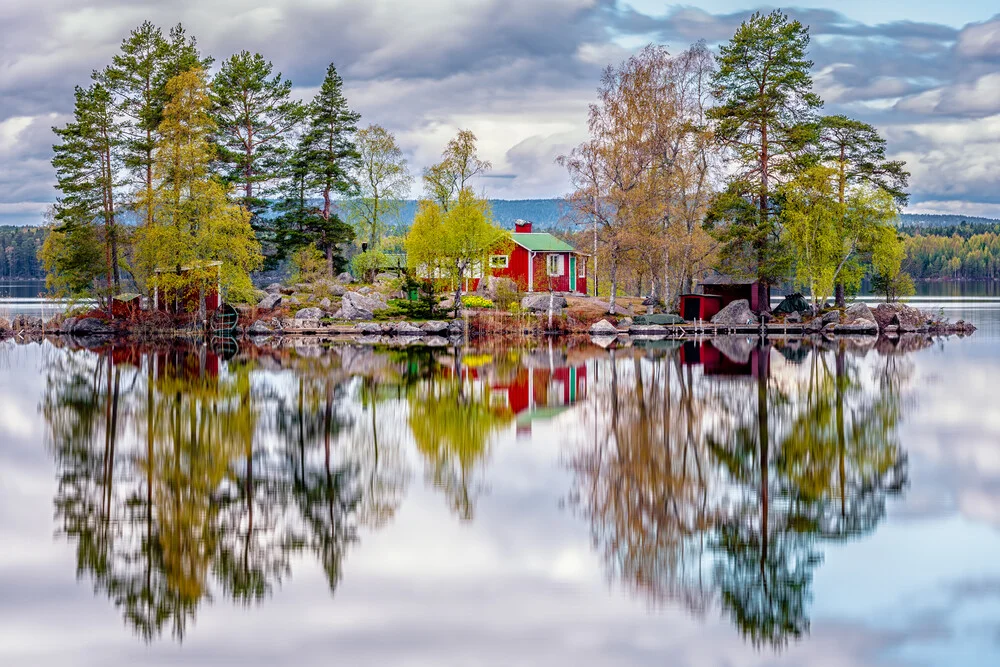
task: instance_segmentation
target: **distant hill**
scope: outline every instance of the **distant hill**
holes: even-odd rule
[[[541,199],[507,200],[495,199],[490,201],[494,218],[502,227],[512,228],[515,220],[522,219],[530,221],[543,229],[553,228],[566,224],[567,204],[564,199]],[[914,214],[904,213],[900,215],[900,226],[904,228],[931,228],[938,229],[958,226],[964,224],[976,226],[1000,224],[1000,219],[961,215]],[[411,200],[406,202],[399,215],[398,224],[401,231],[409,227],[416,213],[417,201]]]

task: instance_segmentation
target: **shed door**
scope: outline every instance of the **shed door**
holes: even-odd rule
[[[702,299],[695,297],[696,298],[686,297],[684,300],[684,306],[682,316],[686,321],[695,321],[701,317],[700,307],[701,305]]]
[[[577,291],[577,261],[575,255],[570,255],[570,269],[569,274],[570,280],[569,291]]]

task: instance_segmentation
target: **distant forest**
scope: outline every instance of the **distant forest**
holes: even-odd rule
[[[1000,220],[970,216],[915,214],[901,214],[899,227],[906,235],[907,258],[903,267],[917,280],[953,279],[1000,279]],[[45,273],[37,254],[46,234],[46,228],[0,226],[0,280],[44,279]],[[561,199],[526,199],[522,200],[490,200],[495,221],[504,228],[512,229],[515,220],[522,219],[532,221],[538,230],[570,229],[566,202]],[[416,212],[417,201],[410,200],[405,203],[395,222],[396,233],[404,233],[409,227]]]
[[[0,280],[12,280],[45,279],[45,270],[37,256],[48,230],[43,227],[22,227],[0,226]]]

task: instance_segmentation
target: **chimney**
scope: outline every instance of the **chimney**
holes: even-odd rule
[[[532,233],[532,222],[521,219],[515,220],[515,233]]]

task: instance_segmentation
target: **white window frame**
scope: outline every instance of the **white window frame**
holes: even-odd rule
[[[586,278],[586,268],[587,262],[585,257],[579,256],[576,263],[577,265],[577,270],[578,278]]]
[[[491,255],[489,264],[491,269],[509,269],[509,255]]]
[[[547,275],[551,277],[559,277],[565,275],[565,257],[561,254],[548,254],[546,257],[546,265]]]

